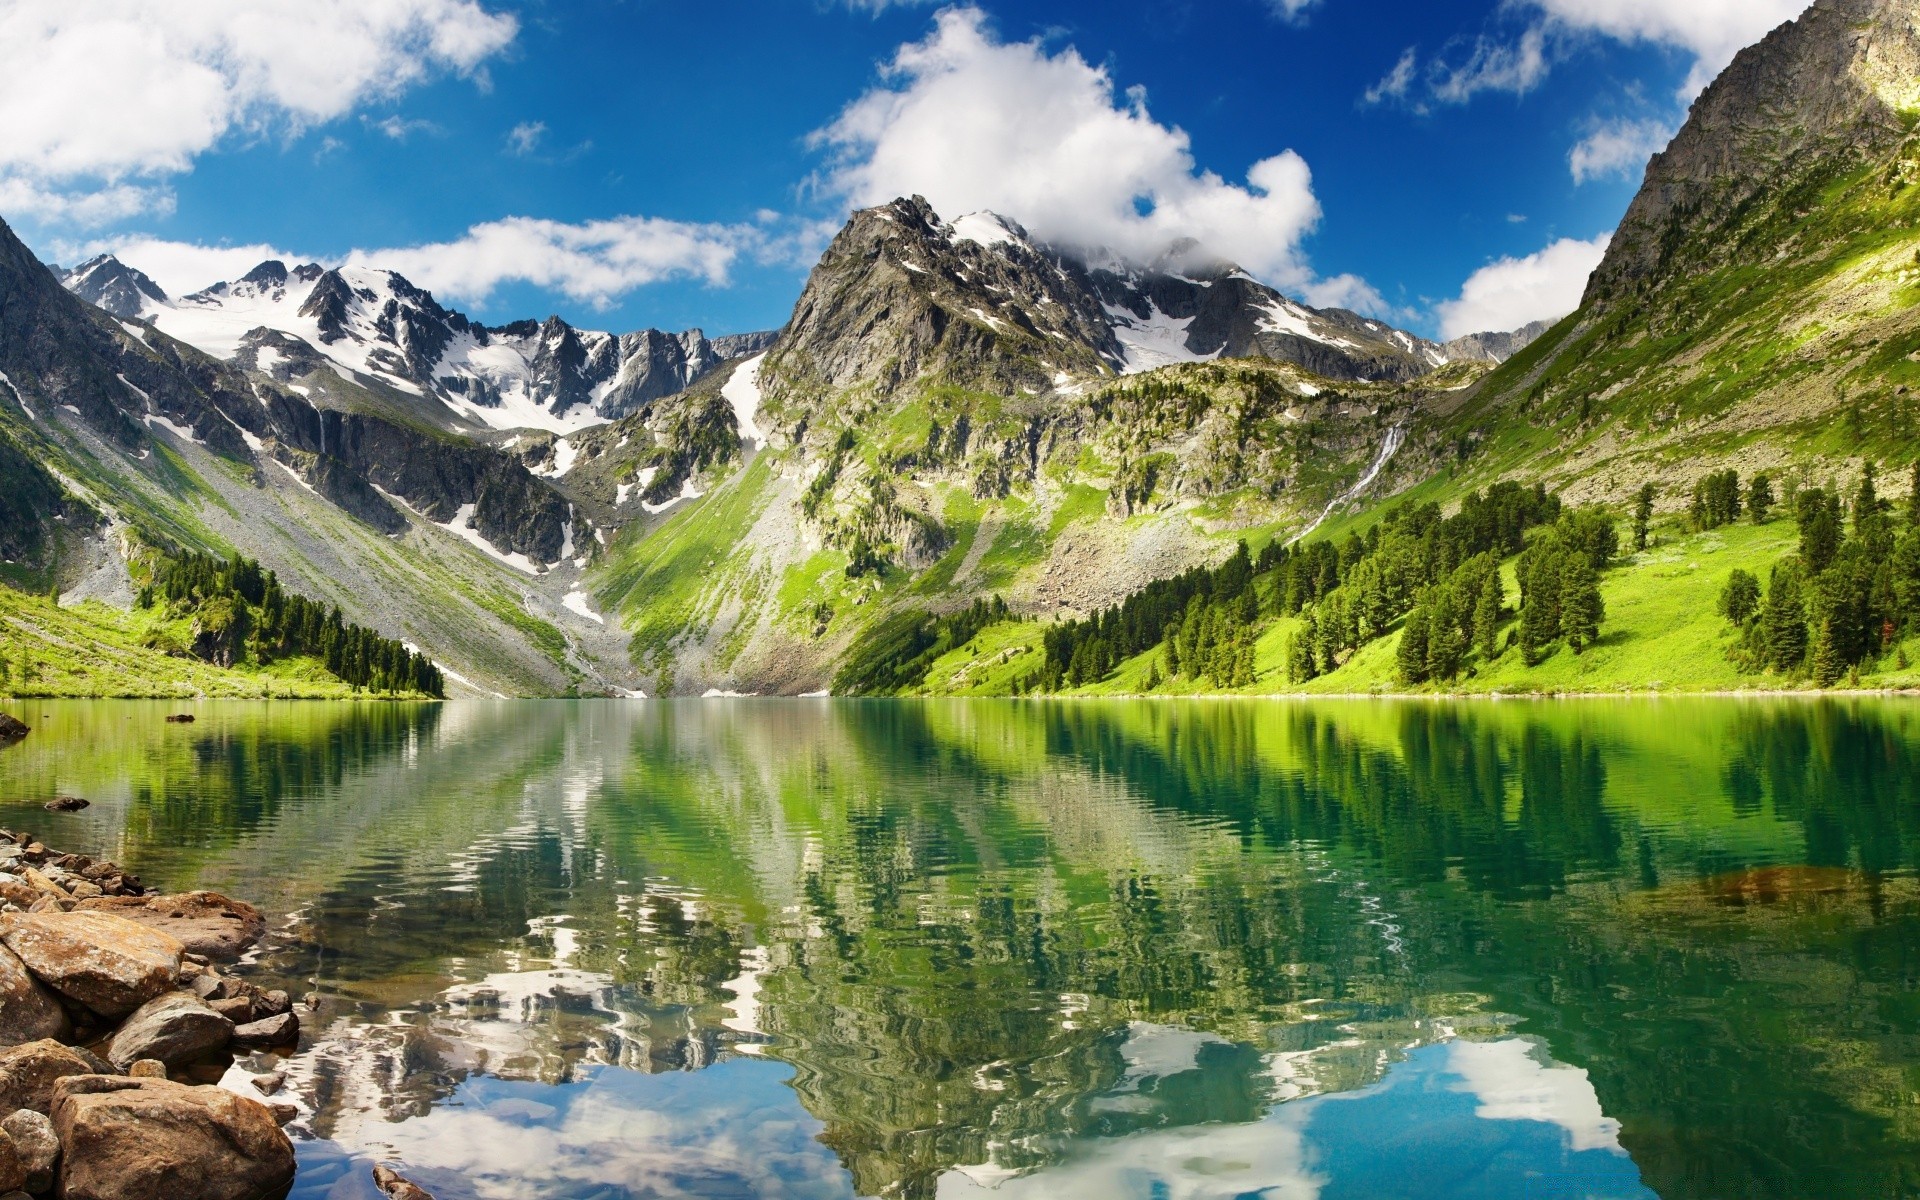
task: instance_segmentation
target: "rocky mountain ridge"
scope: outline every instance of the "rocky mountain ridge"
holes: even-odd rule
[[[561,432],[618,419],[686,388],[727,359],[763,350],[777,336],[771,331],[710,339],[698,329],[675,333],[649,329],[621,335],[578,329],[556,316],[489,327],[439,304],[432,295],[391,271],[265,261],[243,276],[174,300],[140,272],[102,255],[63,274],[62,281],[73,293],[123,319],[144,321],[224,361],[237,362],[245,349],[254,351],[248,366],[270,372],[283,361],[301,365],[326,364],[372,384],[420,398],[442,410],[432,414],[480,429],[538,428]],[[262,345],[274,348],[262,361],[257,353]]]

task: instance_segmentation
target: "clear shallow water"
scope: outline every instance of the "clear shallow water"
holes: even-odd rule
[[[373,1200],[366,1162],[394,1158],[443,1199],[612,1200],[652,1196],[1221,1198],[1876,1197],[1920,1194],[1920,710],[1899,702],[1699,701],[1557,703],[797,702],[200,705],[194,726],[164,726],[165,706],[114,702],[10,704],[37,732],[0,756],[0,823],[126,863],[163,887],[212,886],[262,904],[279,925],[250,971],[317,1000],[288,1088],[302,1106],[300,1200]],[[81,815],[40,811],[55,792],[93,800]]]

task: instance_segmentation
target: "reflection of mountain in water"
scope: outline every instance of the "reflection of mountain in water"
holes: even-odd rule
[[[815,1149],[829,1146],[860,1194],[926,1196],[991,1184],[1012,1195],[1115,1191],[1115,1173],[1155,1168],[1174,1195],[1214,1195],[1197,1180],[1229,1160],[1305,1186],[1314,1169],[1282,1152],[1288,1139],[1326,1151],[1350,1103],[1394,1107],[1413,1084],[1474,1097],[1462,1118],[1550,1128],[1562,1156],[1629,1150],[1663,1196],[1804,1192],[1840,1143],[1857,1147],[1862,1181],[1834,1194],[1872,1195],[1916,1162],[1903,1080],[1915,1064],[1909,973],[1920,835],[1910,717],[1880,706],[749,704],[453,706],[372,736],[375,749],[220,827],[205,872],[297,916],[261,967],[328,996],[295,1082],[314,1131],[352,1146],[404,1148],[418,1162],[428,1130],[480,1147],[503,1120],[582,1172],[615,1169],[583,1140],[683,1087],[671,1080],[720,1064],[700,1104],[778,1072],[785,1104],[745,1152],[831,1187]],[[181,827],[144,828],[134,799],[115,818],[135,845]],[[486,1089],[533,1086],[499,1114]],[[685,1128],[648,1142],[658,1163]],[[220,777],[228,760],[202,756],[199,776]]]

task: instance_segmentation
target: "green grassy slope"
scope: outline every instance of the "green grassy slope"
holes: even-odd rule
[[[1132,658],[1099,683],[1065,691],[1067,695],[1133,695],[1146,693],[1150,671],[1161,679],[1151,691],[1163,695],[1264,694],[1560,694],[1633,692],[1774,691],[1808,687],[1805,680],[1742,671],[1727,657],[1737,632],[1717,611],[1718,598],[1731,570],[1744,569],[1764,579],[1774,563],[1794,551],[1797,536],[1791,523],[1777,520],[1765,525],[1737,524],[1702,533],[1690,532],[1676,522],[1657,528],[1649,550],[1624,557],[1600,578],[1607,616],[1599,641],[1576,656],[1563,644],[1531,667],[1504,642],[1517,623],[1511,616],[1501,629],[1502,652],[1491,663],[1470,652],[1466,674],[1452,683],[1408,688],[1395,676],[1399,629],[1365,646],[1334,671],[1299,685],[1287,680],[1284,648],[1301,627],[1298,619],[1276,619],[1259,637],[1254,684],[1225,692],[1205,680],[1168,679],[1162,649]],[[938,660],[928,673],[925,694],[1009,695],[1036,664],[1045,622],[994,625]],[[1920,662],[1920,636],[1909,636],[1848,686],[1871,689],[1920,687],[1920,668],[1899,666],[1901,657]],[[1518,601],[1511,558],[1503,566],[1509,608]]]
[[[45,599],[0,586],[0,694],[14,697],[239,698],[346,698],[355,693],[312,658],[288,658],[266,665],[227,670],[186,656],[170,654],[154,646],[191,643],[191,620],[167,619],[160,609],[124,611],[91,601],[65,608]]]

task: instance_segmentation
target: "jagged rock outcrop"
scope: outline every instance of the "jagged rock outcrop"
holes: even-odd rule
[[[1587,288],[1584,305],[1596,313],[1655,286],[1670,273],[1740,252],[1739,239],[1716,238],[1715,232],[1738,221],[1761,194],[1779,194],[1898,147],[1909,139],[1911,113],[1920,107],[1920,7],[1911,0],[1818,0],[1801,16],[1740,53],[1694,103],[1686,123],[1665,151],[1652,157],[1644,181]]]
[[[66,288],[84,300],[118,317],[135,318],[142,316],[151,308],[169,302],[165,291],[147,275],[122,263],[111,255],[99,255],[66,273],[61,279]]]
[[[1449,341],[1441,345],[1440,350],[1450,362],[1481,362],[1498,364],[1514,356],[1548,331],[1555,322],[1542,319],[1510,332],[1485,332],[1470,334]]]

